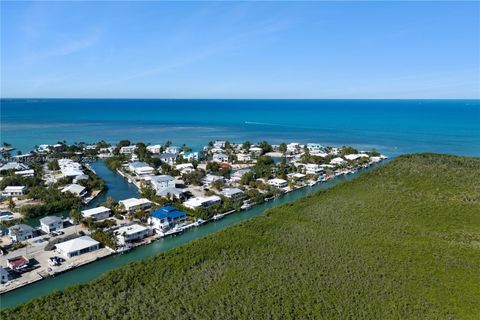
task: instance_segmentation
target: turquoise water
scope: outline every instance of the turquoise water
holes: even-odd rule
[[[111,256],[76,269],[56,276],[48,278],[32,284],[1,295],[1,308],[8,308],[28,301],[36,297],[42,296],[55,290],[62,290],[69,286],[84,283],[100,276],[104,273],[108,271],[138,260],[145,259],[151,256],[197,239],[201,238],[225,228],[231,225],[244,221],[259,215],[268,209],[306,196],[318,190],[330,187],[340,182],[352,179],[360,173],[371,169],[379,165],[375,165],[370,168],[362,170],[358,173],[347,176],[342,176],[328,182],[311,187],[308,187],[289,193],[282,197],[272,201],[264,203],[249,210],[235,213],[227,216],[221,220],[213,222],[188,230],[183,234],[179,236],[166,238],[148,245],[136,248],[130,252],[120,255]]]
[[[53,99],[2,99],[1,104],[1,142],[8,142],[24,152],[30,150],[35,145],[60,141],[75,142],[93,142],[103,139],[109,142],[116,142],[121,139],[159,143],[170,140],[177,144],[186,144],[197,149],[213,139],[227,139],[235,142],[267,140],[275,144],[285,141],[314,142],[330,145],[351,145],[364,149],[376,148],[388,155],[393,156],[403,153],[420,152],[436,152],[480,156],[480,100],[175,100]]]

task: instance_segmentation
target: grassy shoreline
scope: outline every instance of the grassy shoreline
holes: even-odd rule
[[[0,312],[1,319],[27,318],[178,318],[182,319],[201,318],[279,318],[473,318],[480,313],[480,190],[480,159],[441,155],[422,154],[401,156],[383,167],[341,184],[292,203],[268,210],[264,215],[144,261],[138,262],[108,273],[97,280],[42,297],[20,306]]]

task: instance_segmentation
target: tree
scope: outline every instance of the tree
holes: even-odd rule
[[[279,151],[283,153],[285,153],[287,151],[287,147],[286,143],[281,143],[278,148]]]
[[[263,150],[263,154],[270,152],[274,149],[272,147],[267,141],[263,141],[259,143],[259,147]]]
[[[251,142],[249,141],[245,141],[242,145],[242,149],[246,151],[248,151],[249,150],[251,146]]]
[[[57,159],[54,159],[48,163],[48,169],[52,171],[56,171],[60,170],[59,164]]]
[[[8,201],[8,207],[10,211],[13,211],[15,208],[16,207],[15,202],[14,202],[12,197],[10,197]]]

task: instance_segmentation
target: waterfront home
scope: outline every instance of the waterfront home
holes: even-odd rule
[[[176,146],[170,146],[165,149],[165,153],[169,153],[177,155],[181,152],[181,148]]]
[[[234,172],[231,176],[231,180],[233,181],[237,181],[241,180],[242,176],[251,171],[252,170],[247,168],[245,169],[241,169]]]
[[[224,149],[220,148],[213,148],[209,151],[213,154],[218,153],[224,153],[225,151]]]
[[[7,162],[7,163],[1,166],[0,168],[0,172],[13,171],[21,171],[29,169],[29,167],[25,164],[18,162]]]
[[[237,161],[242,162],[247,162],[252,160],[252,158],[250,154],[244,153],[239,153],[235,156],[237,157]]]
[[[134,152],[136,149],[136,145],[132,145],[130,146],[125,146],[121,147],[119,152],[121,153],[119,154],[130,154],[134,153]]]
[[[175,188],[176,184],[175,183],[175,178],[169,175],[159,175],[155,176],[147,177],[147,181],[150,181],[150,183],[153,189],[157,192],[167,188]]]
[[[120,200],[119,203],[123,207],[125,211],[130,213],[135,211],[138,210],[144,210],[149,208],[152,206],[152,202],[149,200],[145,198],[137,199],[139,198],[128,198],[130,199]]]
[[[286,180],[277,178],[272,179],[268,180],[268,184],[275,187],[279,188],[283,188],[287,186],[288,184],[288,182]]]
[[[319,144],[315,143],[307,143],[307,146],[306,144],[307,149],[311,152],[321,151],[323,148],[323,146]]]
[[[235,188],[226,188],[221,191],[221,194],[227,198],[232,199],[230,200],[236,201],[245,199],[246,195],[245,194],[241,189]]]
[[[216,148],[224,148],[226,144],[226,141],[224,140],[216,140],[215,142],[214,140],[213,147]]]
[[[25,224],[19,224],[10,227],[8,233],[9,236],[13,242],[18,242],[23,241],[27,239],[33,238],[33,233],[34,229],[30,226]]]
[[[296,154],[301,148],[300,144],[295,142],[287,144],[287,152],[292,154]]]
[[[16,171],[15,174],[23,177],[33,177],[34,175],[34,171],[33,169],[29,169],[29,170]]]
[[[57,251],[66,258],[71,258],[77,256],[97,250],[100,248],[100,243],[89,236],[82,236],[77,238],[60,243],[55,245]]]
[[[18,272],[23,270],[24,269],[28,268],[29,264],[29,259],[23,256],[18,256],[10,258],[7,261],[7,266],[13,271]]]
[[[124,245],[129,242],[141,240],[151,235],[152,233],[152,229],[142,226],[138,224],[132,224],[134,225],[126,226],[122,227],[114,231],[116,237],[119,244]]]
[[[219,163],[228,163],[229,159],[228,155],[227,155],[223,153],[219,153],[214,155],[213,156],[213,161]]]
[[[81,211],[82,216],[85,218],[90,218],[96,221],[108,218],[110,215],[111,211],[110,209],[103,206],[99,206],[101,207],[98,207]]]
[[[221,199],[219,196],[213,195],[212,196],[206,197],[195,197],[188,200],[183,203],[184,206],[191,209],[197,209],[201,207],[208,207],[217,204],[221,203]]]
[[[181,164],[177,164],[175,167],[176,169],[180,171],[181,174],[187,174],[192,172],[195,171],[195,170],[192,163],[183,163]]]
[[[333,159],[330,162],[330,164],[335,165],[341,165],[346,163],[347,161],[340,157],[337,157]]]
[[[255,155],[256,156],[258,156],[262,154],[263,153],[263,149],[259,147],[255,146],[253,146],[249,148],[249,152]]]
[[[47,216],[39,220],[41,230],[48,234],[49,233],[63,229],[63,221],[61,217],[57,216]]]
[[[211,174],[207,174],[203,179],[202,177],[202,183],[207,186],[211,186],[214,182],[219,181],[223,181],[225,177]]]
[[[287,175],[289,176],[288,177],[294,180],[302,180],[307,175],[300,173],[291,173]]]
[[[129,163],[129,169],[139,176],[150,175],[153,173],[154,169],[144,162],[133,162]]]
[[[0,268],[0,283],[3,284],[4,284],[11,280],[11,277],[9,273],[5,268],[1,267]]]
[[[177,223],[185,221],[187,216],[185,212],[179,210],[172,206],[164,206],[150,213],[148,220],[148,223],[155,229],[162,232]]]
[[[362,153],[358,154],[349,154],[344,156],[345,158],[346,159],[352,161],[356,160],[363,157],[365,158],[369,158],[369,155]]]
[[[3,195],[8,197],[11,196],[20,196],[26,194],[27,190],[27,187],[25,186],[7,186],[3,191]]]
[[[324,170],[318,164],[314,164],[310,163],[305,165],[306,173],[307,174],[319,174],[323,172]]]
[[[155,195],[160,196],[168,198],[168,196],[172,197],[170,198],[183,199],[184,195],[184,190],[179,188],[173,187],[169,187],[157,191]]]
[[[61,192],[64,193],[68,192],[76,196],[80,197],[84,197],[87,193],[87,189],[84,187],[78,184],[70,184],[62,189]]]
[[[162,162],[170,165],[173,166],[178,156],[177,154],[171,153],[164,153],[158,156],[155,156],[155,157],[160,159]]]
[[[200,159],[199,154],[198,152],[187,152],[183,153],[182,157],[187,160],[191,162],[192,161],[198,161]]]
[[[146,147],[147,151],[149,151],[151,153],[156,154],[160,154],[162,150],[162,146],[157,144],[158,145],[151,145]]]

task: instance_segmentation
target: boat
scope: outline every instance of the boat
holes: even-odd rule
[[[214,221],[215,220],[219,220],[222,219],[225,215],[226,214],[217,214],[213,216]]]
[[[163,233],[163,236],[176,235],[182,233],[184,231],[183,228],[179,227],[180,226],[176,226],[171,229]]]
[[[241,207],[241,210],[246,210],[250,208],[252,206],[248,203],[244,203]]]
[[[198,219],[194,222],[194,226],[199,226],[205,223],[206,221],[200,218]]]
[[[127,246],[123,246],[118,248],[114,251],[117,253],[124,253],[129,251],[133,248]]]

